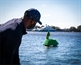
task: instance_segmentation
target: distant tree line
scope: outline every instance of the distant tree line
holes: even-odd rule
[[[56,31],[69,32],[81,32],[81,25],[80,25],[78,26],[77,27],[77,28],[73,26],[72,26],[69,28],[61,29],[60,27],[54,26],[49,26],[51,27]],[[39,26],[35,26],[35,30],[37,28],[41,28],[45,26],[42,25],[41,27]]]
[[[64,29],[60,29],[60,27],[50,26],[57,31],[69,32],[81,32],[81,25],[80,25],[78,26],[77,27],[77,28],[73,26],[72,26],[69,28]]]

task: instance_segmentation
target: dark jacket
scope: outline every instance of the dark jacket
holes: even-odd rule
[[[1,60],[1,64],[19,64],[19,57],[18,53],[19,51],[19,47],[21,43],[22,35],[26,34],[26,30],[24,25],[22,21],[22,18],[18,19],[13,19],[0,26],[0,52]]]

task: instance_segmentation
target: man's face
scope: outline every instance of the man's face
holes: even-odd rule
[[[27,28],[28,29],[33,29],[35,26],[37,22],[31,19],[29,22],[29,24]]]

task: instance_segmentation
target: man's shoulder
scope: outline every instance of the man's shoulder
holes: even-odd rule
[[[15,24],[19,24],[22,20],[22,18],[14,18],[10,20],[3,24],[4,25],[8,25]]]
[[[12,19],[8,21],[2,25],[0,27],[0,32],[3,31],[8,30],[6,29],[14,30],[15,30],[15,29],[18,25],[18,23],[19,25],[22,20],[21,18],[15,18],[13,19]]]

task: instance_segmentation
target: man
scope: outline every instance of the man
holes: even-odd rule
[[[38,21],[39,24],[42,24],[40,21],[41,14],[40,13],[37,9],[27,9],[29,10],[25,11],[23,18],[18,19],[14,19],[10,20],[4,24],[0,26],[0,54],[1,60],[0,64],[4,65],[8,64],[6,65],[16,65],[14,64],[20,65],[19,58],[19,47],[21,43],[22,36],[25,34],[26,34],[26,28],[29,29],[34,28],[34,27]]]

